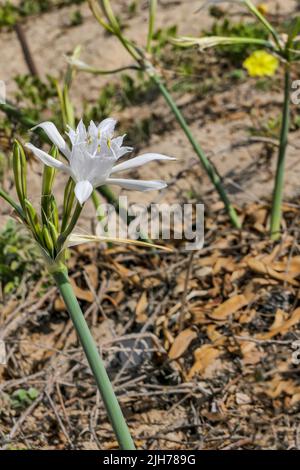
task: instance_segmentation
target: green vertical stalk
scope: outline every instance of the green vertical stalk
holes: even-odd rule
[[[150,0],[149,3],[149,12],[148,29],[147,42],[146,49],[147,53],[151,54],[151,44],[153,36],[154,31],[155,21],[157,6],[157,0]]]
[[[232,223],[235,228],[240,229],[241,225],[238,216],[227,195],[222,183],[221,179],[213,165],[209,161],[203,150],[195,139],[184,117],[160,78],[152,68],[146,69],[146,71],[158,87],[160,91],[173,113],[177,121],[186,135],[201,162],[211,181],[218,192]]]
[[[276,241],[280,236],[280,232],[283,194],[284,182],[285,160],[288,139],[290,116],[290,83],[291,79],[290,72],[290,64],[286,64],[284,91],[284,98],[282,114],[282,123],[281,128],[280,141],[277,164],[274,189],[272,202],[271,225],[270,232],[271,230],[271,238]]]
[[[85,353],[104,403],[106,409],[117,439],[122,450],[135,450],[135,446],[112,386],[97,348],[73,290],[68,277],[67,270],[52,273],[61,294],[63,298]]]

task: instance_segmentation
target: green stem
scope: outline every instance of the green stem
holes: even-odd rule
[[[203,150],[196,141],[186,121],[177,105],[159,77],[150,67],[145,70],[158,87],[165,100],[174,114],[177,121],[186,135],[201,162],[211,181],[218,192],[232,223],[235,228],[240,229],[241,225],[238,216],[227,195],[222,183],[221,179],[213,165],[209,161]]]
[[[9,103],[0,103],[0,111],[3,111],[8,117],[16,120],[25,127],[30,128],[36,125],[36,122],[30,118],[26,116],[27,115],[13,105]]]
[[[75,296],[66,271],[53,272],[53,275],[67,308],[85,353],[104,403],[106,409],[117,439],[122,450],[135,450],[135,446],[130,434],[128,427],[108,376],[103,363],[81,309],[79,304]]]
[[[77,202],[73,215],[69,224],[65,230],[66,231],[62,232],[58,239],[57,244],[58,242],[58,252],[61,250],[64,244],[68,237],[72,232],[76,225],[83,208],[83,206],[82,206]]]
[[[290,113],[290,83],[291,79],[290,74],[290,65],[287,63],[285,73],[284,100],[282,114],[282,123],[281,128],[280,141],[277,164],[272,204],[271,223],[271,237],[274,241],[280,237],[281,215],[282,210],[281,208],[282,204],[284,183],[285,159],[288,140]]]
[[[1,197],[9,204],[10,204],[13,209],[14,209],[24,222],[26,222],[26,216],[22,208],[8,195],[5,191],[0,188],[0,197]]]

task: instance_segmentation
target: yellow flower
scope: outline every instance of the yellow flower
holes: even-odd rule
[[[254,77],[273,76],[278,68],[279,62],[277,58],[263,50],[256,50],[244,61],[243,65],[247,70],[250,76]]]
[[[262,4],[257,5],[257,8],[259,12],[263,15],[266,15],[268,12],[268,6],[264,3],[260,3]]]

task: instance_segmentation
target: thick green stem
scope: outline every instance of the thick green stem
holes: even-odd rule
[[[277,164],[275,182],[272,204],[271,225],[271,237],[274,241],[280,237],[280,232],[283,194],[284,182],[285,160],[288,139],[290,115],[290,83],[291,79],[290,74],[290,65],[287,63],[285,74],[284,97],[280,141]]]
[[[110,420],[121,449],[126,450],[135,450],[135,446],[133,441],[119,404],[99,353],[90,331],[70,283],[67,272],[61,271],[52,273],[55,280],[66,305],[75,328],[85,353],[104,403]]]
[[[241,225],[237,214],[228,197],[221,180],[216,170],[209,160],[200,146],[195,139],[187,123],[180,110],[167,90],[159,76],[153,71],[153,67],[145,70],[158,87],[163,96],[173,113],[177,121],[186,135],[201,162],[211,181],[218,192],[225,206],[227,212],[234,227],[240,229]]]

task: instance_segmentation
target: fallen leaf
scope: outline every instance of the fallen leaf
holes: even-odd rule
[[[194,329],[188,328],[179,333],[179,334],[175,339],[172,345],[168,354],[170,359],[177,359],[182,356],[182,355],[186,350],[194,339],[197,338],[197,333]]]
[[[245,405],[251,403],[251,398],[247,395],[244,393],[239,392],[237,393],[236,394],[236,403],[239,405]]]
[[[190,379],[197,373],[201,375],[205,375],[206,369],[213,364],[220,355],[220,351],[213,346],[208,344],[206,344],[197,349],[194,353],[194,357],[195,361],[192,367],[189,372],[188,377]]]
[[[94,264],[89,264],[84,267],[85,272],[86,272],[88,277],[91,284],[94,289],[97,289],[98,285],[98,269],[96,265]]]
[[[148,304],[147,294],[146,291],[144,291],[141,296],[136,306],[136,322],[139,323],[144,323],[146,322],[148,317],[147,318],[146,312],[145,314]]]
[[[236,295],[230,298],[216,308],[209,316],[214,319],[219,320],[225,320],[231,315],[236,312],[243,307],[248,304],[248,301],[245,296],[241,294],[242,295]]]
[[[79,299],[82,300],[86,301],[90,303],[91,303],[95,300],[94,297],[93,293],[89,290],[80,288],[76,283],[73,278],[70,278],[70,282],[74,291],[75,296]]]
[[[283,335],[287,333],[291,327],[298,323],[300,320],[300,308],[297,308],[292,314],[290,318],[282,323],[281,325],[275,328],[270,329],[270,331],[266,333],[264,333],[257,335],[257,338],[265,340],[270,339],[279,334]]]
[[[291,274],[278,272],[270,266],[261,260],[259,260],[255,258],[251,258],[247,260],[248,267],[253,271],[261,274],[265,274],[277,280],[287,282],[295,286],[297,286],[300,284],[290,275]]]
[[[206,333],[211,342],[212,342],[216,345],[223,345],[226,341],[226,337],[221,334],[221,333],[217,331],[218,325],[212,324],[211,324],[207,326],[207,328]]]

